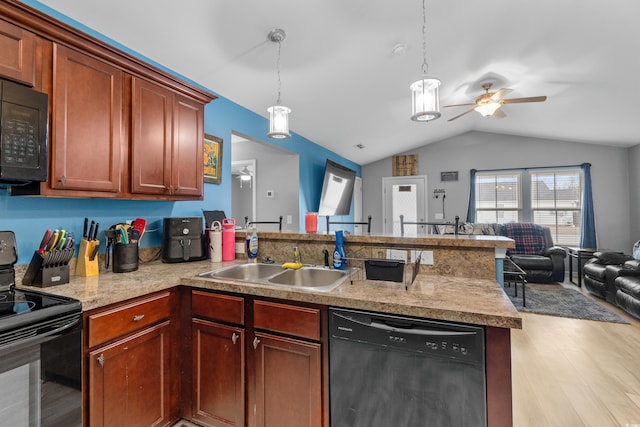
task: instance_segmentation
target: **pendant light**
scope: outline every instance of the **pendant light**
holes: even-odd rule
[[[278,87],[278,91],[276,103],[267,109],[269,113],[269,130],[268,137],[274,139],[285,139],[290,137],[289,128],[289,114],[291,111],[288,107],[281,105],[280,94],[281,96],[280,58],[281,48],[281,42],[285,39],[286,35],[285,31],[281,29],[274,29],[268,33],[268,40],[278,44],[277,71]]]
[[[412,94],[412,114],[411,119],[415,121],[426,122],[437,119],[441,116],[440,110],[439,95],[440,80],[433,78],[427,77],[428,68],[426,58],[426,11],[425,0],[422,0],[423,25],[422,26],[422,41],[423,59],[422,70],[423,74],[421,78],[410,85],[410,89]]]

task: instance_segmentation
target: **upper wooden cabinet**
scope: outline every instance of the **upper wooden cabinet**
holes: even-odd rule
[[[121,136],[122,114],[122,88],[123,74],[121,70],[81,53],[59,45],[54,45],[54,56],[52,130],[50,185],[52,189],[78,190],[117,193],[121,190]]]
[[[201,197],[203,188],[203,105],[166,89],[157,84],[133,77],[132,82],[132,128],[131,165],[131,192],[139,194],[152,194],[176,196],[192,196]]]
[[[5,21],[0,20],[0,76],[33,86],[35,82],[35,52],[36,36],[32,33]]]

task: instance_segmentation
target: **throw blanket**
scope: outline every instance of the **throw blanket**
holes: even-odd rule
[[[507,223],[502,225],[502,229],[501,234],[514,240],[516,245],[515,249],[509,250],[509,254],[540,255],[546,247],[543,227],[539,225],[531,223]]]

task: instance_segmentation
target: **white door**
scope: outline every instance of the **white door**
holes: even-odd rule
[[[427,177],[424,175],[419,176],[387,177],[383,178],[383,222],[384,232],[390,234],[397,235],[401,235],[400,224],[400,215],[404,215],[404,222],[425,222],[427,219]],[[405,235],[410,236],[425,233],[425,226],[409,225],[405,227]]]
[[[362,209],[362,177],[356,177],[354,184],[354,222],[363,222]],[[367,226],[359,225],[354,225],[354,234],[358,235],[366,233]]]

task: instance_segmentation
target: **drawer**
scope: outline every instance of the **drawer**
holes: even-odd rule
[[[89,348],[97,345],[140,329],[170,317],[170,293],[166,292],[149,298],[103,311],[89,316],[88,321]]]
[[[244,298],[240,297],[224,295],[194,290],[192,292],[192,316],[205,318],[240,325],[244,325]]]
[[[254,324],[255,328],[267,330],[320,341],[320,309],[295,306],[265,301],[254,301]]]

